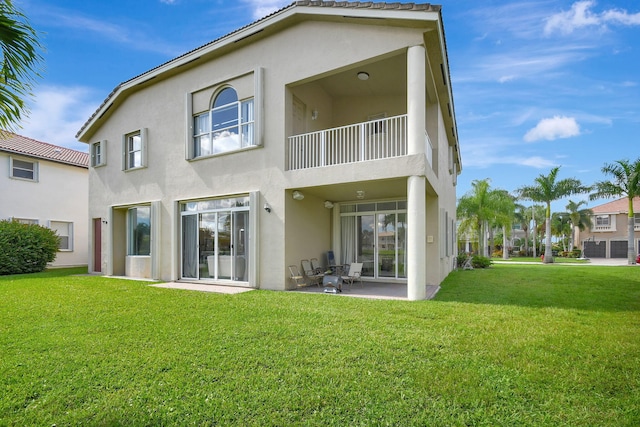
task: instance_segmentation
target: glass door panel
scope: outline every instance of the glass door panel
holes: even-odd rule
[[[406,268],[407,264],[406,241],[407,237],[407,213],[398,213],[397,218],[397,246],[396,250],[397,254],[397,272],[398,278],[407,278],[407,272]]]
[[[198,220],[198,214],[192,215],[184,215],[182,218],[182,277],[198,279],[198,244],[197,240]]]
[[[199,279],[213,278],[215,277],[216,271],[215,255],[216,221],[216,213],[205,213],[200,215],[199,228],[199,249],[198,253],[199,257]]]
[[[388,214],[377,214],[377,261],[378,277],[396,277],[396,213]]]
[[[233,240],[232,245],[234,270],[235,274],[232,280],[241,281],[248,281],[247,269],[249,252],[248,249],[248,235],[249,214],[247,211],[233,212]]]
[[[376,268],[375,263],[375,215],[362,215],[357,217],[358,229],[357,254],[357,262],[363,263],[362,276],[375,277]]]
[[[232,245],[231,240],[231,222],[232,214],[226,212],[218,214],[217,229],[217,233],[218,239],[217,243],[218,267],[218,272],[217,279],[232,279],[232,256],[231,249]]]

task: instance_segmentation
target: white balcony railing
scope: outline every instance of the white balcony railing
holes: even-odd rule
[[[393,117],[293,136],[288,138],[288,170],[294,170],[396,157],[407,155],[407,115]],[[427,154],[430,165],[432,149],[427,149]],[[426,144],[430,148],[431,144],[427,135]]]

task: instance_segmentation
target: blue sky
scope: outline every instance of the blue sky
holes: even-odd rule
[[[604,179],[599,170],[605,163],[625,158],[634,159],[640,155],[640,3],[635,0],[481,0],[443,0],[431,2],[442,5],[463,166],[457,189],[459,197],[469,190],[472,180],[490,178],[492,187],[513,191],[556,166],[561,166],[560,178],[574,177],[588,184]],[[75,140],[75,133],[116,85],[253,21],[285,5],[291,1],[225,0],[62,0],[55,2],[40,0],[15,0],[37,30],[46,49],[43,77],[36,86],[31,115],[22,125],[21,134],[43,141],[86,151],[87,147]],[[567,201],[560,201],[555,210],[562,209]]]

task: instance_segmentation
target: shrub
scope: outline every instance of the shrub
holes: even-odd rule
[[[48,263],[53,261],[56,257],[59,243],[59,238],[54,231],[48,228],[32,224],[23,224],[16,221],[2,220],[0,224],[0,275],[31,273],[43,271]]]
[[[492,257],[495,258],[502,258],[503,254],[503,251],[501,250],[496,250],[492,253]]]
[[[456,267],[458,268],[462,268],[470,256],[468,254],[462,253],[458,255],[456,261]]]
[[[489,267],[492,263],[491,259],[490,259],[486,257],[478,256],[477,255],[472,257],[472,266],[475,268],[485,268]]]

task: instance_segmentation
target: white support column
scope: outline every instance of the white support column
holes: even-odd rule
[[[407,298],[410,300],[421,300],[426,298],[427,273],[426,269],[427,261],[426,226],[426,178],[423,176],[409,176],[407,186],[407,225],[408,229],[407,240]]]
[[[411,46],[407,53],[407,112],[408,116],[407,120],[408,132],[408,155],[425,153],[426,110],[426,80],[425,73],[426,59],[424,46]]]

